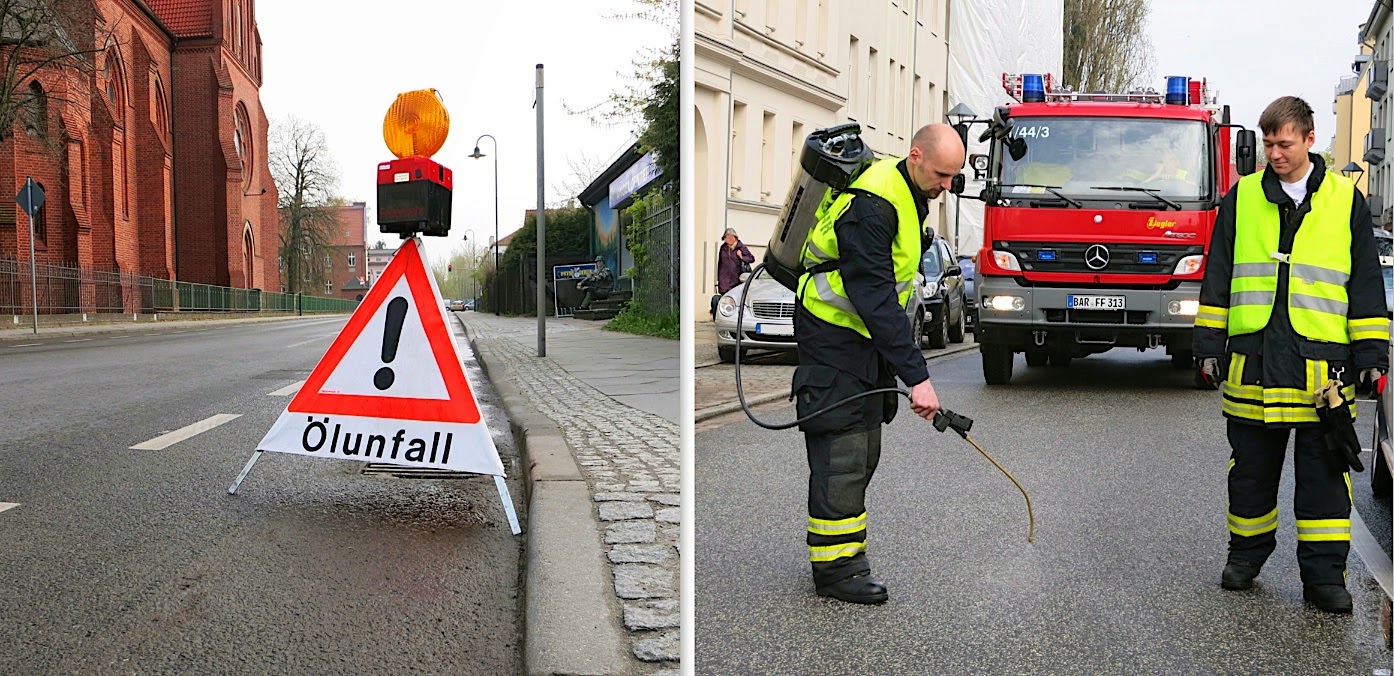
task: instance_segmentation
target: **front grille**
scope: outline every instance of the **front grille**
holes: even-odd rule
[[[748,331],[744,333],[746,340],[770,343],[793,343],[798,342],[794,336],[788,336],[764,334],[759,334],[752,331]]]
[[[1173,274],[1179,261],[1186,256],[1204,254],[1203,246],[1118,244],[1104,242],[1090,243],[1040,242],[995,242],[994,249],[1009,251],[1015,255],[1025,271],[1040,272],[1098,274]],[[1106,266],[1097,270],[1089,267],[1085,261],[1086,252],[1097,243],[1108,249],[1109,261]],[[1156,263],[1139,263],[1139,254],[1156,254]],[[1055,260],[1040,260],[1039,253],[1043,250],[1055,252]]]
[[[1145,311],[1046,309],[1045,314],[1047,322],[1055,323],[1102,324],[1100,325],[1146,324],[1149,313]]]
[[[757,301],[752,303],[752,313],[756,318],[763,319],[789,319],[794,316],[795,306],[793,302],[767,301]]]

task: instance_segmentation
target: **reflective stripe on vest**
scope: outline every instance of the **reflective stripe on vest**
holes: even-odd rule
[[[816,214],[818,221],[805,243],[802,258],[805,268],[840,259],[835,227],[837,220],[847,211],[858,190],[886,199],[894,208],[897,215],[897,229],[892,244],[892,259],[895,271],[897,301],[902,308],[908,305],[921,253],[921,224],[912,192],[897,166],[901,158],[887,158],[873,163],[858,176],[847,190],[830,199],[826,194]],[[799,283],[801,303],[815,316],[832,324],[854,330],[870,339],[870,334],[847,295],[840,272],[836,269],[817,273],[806,273]]]
[[[1346,286],[1350,273],[1350,218],[1355,186],[1348,178],[1327,172],[1317,192],[1310,196],[1311,209],[1296,232],[1291,254],[1286,256],[1279,253],[1280,217],[1278,207],[1264,196],[1261,174],[1252,174],[1241,179],[1238,187],[1235,248],[1227,329],[1230,336],[1258,332],[1268,324],[1276,297],[1279,260],[1289,262],[1287,307],[1291,324],[1298,334],[1308,339],[1343,344],[1350,342],[1347,320],[1348,299]]]

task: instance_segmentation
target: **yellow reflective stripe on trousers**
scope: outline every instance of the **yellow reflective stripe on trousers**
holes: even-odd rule
[[[1195,326],[1199,327],[1208,328],[1225,329],[1227,325],[1228,315],[1228,308],[1204,305],[1200,305],[1195,320]]]
[[[1328,519],[1304,520],[1298,519],[1296,523],[1298,541],[1349,541],[1351,528],[1349,519]]]
[[[1347,322],[1351,341],[1364,340],[1390,340],[1389,322],[1388,318],[1368,318],[1366,319],[1352,319]]]
[[[858,516],[839,520],[828,520],[809,517],[808,522],[808,531],[813,534],[832,536],[851,534],[865,529],[867,522],[867,513],[864,512]]]
[[[1227,523],[1229,531],[1237,535],[1248,537],[1255,536],[1275,530],[1278,524],[1278,511],[1275,507],[1271,512],[1259,517],[1251,518],[1241,517],[1231,513],[1227,513]]]
[[[865,552],[866,546],[864,542],[854,542],[842,544],[823,546],[810,546],[810,562],[826,562],[853,556]]]
[[[1349,504],[1353,505],[1353,493],[1350,476],[1348,471],[1343,473],[1343,478],[1345,483],[1347,487],[1348,498]]]

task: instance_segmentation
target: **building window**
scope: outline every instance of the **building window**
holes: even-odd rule
[[[327,270],[332,269],[332,259],[330,255],[325,255],[324,260],[325,269]]]
[[[44,138],[47,134],[47,97],[41,85],[36,81],[30,84],[27,90],[27,96],[23,104],[23,116],[26,127],[26,131],[29,135]]]
[[[860,49],[859,40],[853,35],[849,38],[848,59],[848,97],[847,114],[848,118],[853,120],[864,119],[862,115],[861,98],[860,92],[862,84],[860,61]]]
[[[332,294],[332,282],[326,280],[325,285],[325,294],[328,295]]]
[[[347,256],[347,263],[350,269],[355,268],[356,264],[356,254],[351,252]]]
[[[243,179],[244,193],[251,182],[251,171],[253,167],[250,130],[251,129],[245,106],[240,103],[236,106],[235,115],[234,146],[240,162]]]
[[[730,155],[730,175],[729,179],[730,191],[733,196],[741,194],[745,178],[745,159],[747,152],[745,146],[746,124],[746,104],[738,101],[734,102],[731,134]]]
[[[156,129],[163,135],[168,136],[172,131],[170,124],[169,105],[161,82],[156,78],[155,85],[155,99],[154,118]]]
[[[773,190],[773,170],[775,138],[775,116],[774,112],[764,111],[762,122],[760,192],[760,200],[768,202]]]
[[[115,112],[117,125],[124,121],[124,114],[125,86],[122,66],[117,49],[113,48],[107,50],[104,61],[103,72],[103,77],[105,81],[105,91],[108,99],[112,105]]]

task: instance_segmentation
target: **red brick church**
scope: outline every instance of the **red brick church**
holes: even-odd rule
[[[37,98],[0,146],[0,187],[10,191],[0,195],[0,259],[28,261],[29,233],[27,218],[10,199],[31,175],[48,196],[34,224],[37,262],[234,287],[279,291],[277,193],[267,162],[267,119],[258,98],[262,77],[261,42],[255,19],[255,0],[78,0],[92,16],[80,26],[89,44],[106,45],[84,71],[45,70],[18,87]]]

